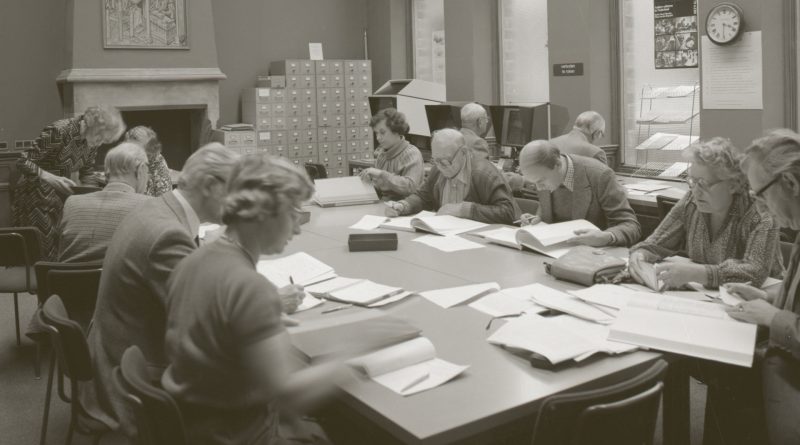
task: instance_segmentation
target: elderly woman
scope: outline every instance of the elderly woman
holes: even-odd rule
[[[165,351],[170,364],[162,378],[162,385],[180,404],[190,443],[215,444],[263,443],[295,443],[278,432],[278,407],[287,395],[303,394],[324,378],[331,379],[330,369],[311,368],[295,373],[289,372],[291,346],[281,318],[282,304],[279,291],[255,269],[260,255],[281,253],[292,236],[300,233],[300,216],[298,207],[312,196],[313,187],[307,175],[284,159],[253,155],[241,159],[231,173],[222,207],[222,220],[227,226],[226,233],[219,239],[198,249],[179,263],[168,280],[167,325]]]
[[[57,253],[56,243],[58,223],[61,217],[64,199],[72,193],[71,187],[76,186],[78,182],[90,182],[95,164],[98,146],[118,140],[126,128],[121,115],[115,108],[93,106],[88,108],[82,115],[72,118],[58,120],[44,128],[31,149],[27,150],[19,160],[17,166],[20,177],[14,189],[13,209],[15,226],[35,226],[42,235],[42,253],[46,259],[55,260]]]
[[[172,191],[173,187],[168,166],[161,152],[162,148],[161,144],[157,137],[156,133],[149,127],[143,126],[138,126],[129,130],[125,135],[126,141],[135,142],[144,147],[148,158],[148,166],[149,176],[146,193],[147,195],[156,197],[166,193]]]
[[[761,365],[766,423],[770,444],[800,443],[800,236],[795,240],[783,285],[774,296],[754,287],[741,284],[728,285],[728,290],[748,300],[728,312],[732,317],[768,328],[769,338],[766,356]],[[752,188],[751,193],[759,206],[766,208],[780,226],[800,231],[800,135],[788,130],[777,130],[757,140],[747,149],[742,168],[746,173]]]
[[[467,147],[464,137],[459,131],[452,129],[444,129],[436,132],[432,139],[432,157],[434,165],[431,169],[425,181],[417,192],[398,202],[390,201],[386,210],[386,216],[410,215],[425,210],[435,211],[441,215],[450,215],[488,223],[512,224],[519,210],[513,198],[509,187],[501,173],[485,158],[476,156],[472,150]]]
[[[360,176],[365,182],[373,184],[377,190],[389,199],[401,199],[415,192],[422,182],[424,174],[423,158],[418,148],[406,141],[405,137],[409,131],[409,126],[406,121],[405,115],[392,107],[382,110],[372,117],[370,124],[377,138],[379,145],[376,152],[376,160],[375,167],[364,169]]]
[[[657,276],[668,288],[679,288],[691,282],[699,283],[709,288],[716,288],[725,283],[749,281],[759,287],[768,276],[781,277],[782,263],[779,250],[778,227],[770,216],[759,211],[752,198],[747,192],[747,180],[738,167],[741,157],[729,140],[717,137],[691,146],[684,153],[691,162],[687,179],[690,189],[646,240],[632,247],[630,258],[630,272],[637,281],[644,282],[643,263],[654,263],[683,251],[692,262],[663,262],[655,265]]]

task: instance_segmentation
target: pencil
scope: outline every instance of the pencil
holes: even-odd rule
[[[289,278],[290,284],[294,285],[294,281],[292,276],[290,274]]]

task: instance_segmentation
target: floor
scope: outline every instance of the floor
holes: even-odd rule
[[[47,355],[42,365],[42,378],[38,380],[34,378],[33,366],[35,350],[32,342],[24,337],[22,347],[16,347],[14,328],[13,297],[9,294],[0,294],[0,444],[38,444],[39,440],[47,378]],[[47,444],[63,444],[66,436],[69,420],[69,406],[58,398],[54,388],[47,438]],[[705,387],[693,381],[691,387],[692,394],[691,411],[691,443],[697,445],[702,443],[702,414],[705,401]],[[35,310],[36,302],[35,297],[25,294],[19,296],[22,331]],[[107,435],[100,443],[104,445],[113,445],[125,443],[123,439],[115,435]],[[89,439],[76,434],[72,443],[78,445],[92,443]],[[658,422],[655,445],[661,445],[660,422]]]

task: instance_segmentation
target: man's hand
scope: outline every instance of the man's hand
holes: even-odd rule
[[[609,245],[613,242],[613,235],[608,232],[595,229],[581,229],[574,232],[576,236],[567,240],[567,242],[595,247],[601,247]]]
[[[523,213],[520,217],[519,221],[522,228],[522,226],[533,225],[537,224],[542,221],[541,220],[539,216],[528,213]]]
[[[385,210],[385,216],[390,217],[395,217],[400,216],[404,213],[406,206],[403,202],[395,201],[386,201],[383,203],[387,206]]]
[[[458,217],[462,217],[466,218],[469,217],[470,202],[463,202],[458,204],[445,204],[437,211],[437,215],[450,215]]]
[[[679,288],[690,282],[696,282],[704,285],[708,284],[706,271],[704,265],[684,262],[674,262],[666,261],[655,265],[656,274],[657,278],[665,284],[666,288]]]
[[[385,171],[372,167],[370,167],[365,169],[360,172],[360,178],[365,182],[372,184],[379,180],[384,173],[385,175]]]
[[[281,320],[284,325],[284,326],[289,327],[293,326],[297,326],[301,323],[296,319],[292,318],[285,314],[281,314]]]
[[[294,313],[302,302],[305,296],[304,290],[302,286],[293,284],[278,289],[278,292],[281,298],[284,312],[288,314]]]
[[[744,302],[734,307],[727,309],[727,313],[733,318],[742,321],[768,327],[772,325],[773,318],[781,311],[767,301],[763,299],[756,299]]]
[[[73,193],[71,187],[76,186],[75,182],[68,178],[55,175],[51,173],[41,169],[40,177],[43,181],[47,183],[56,190],[56,192],[63,196],[71,195]]]

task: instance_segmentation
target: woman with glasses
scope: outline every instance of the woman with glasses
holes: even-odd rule
[[[298,443],[278,432],[279,411],[299,395],[305,396],[319,387],[316,383],[332,380],[331,368],[314,367],[295,373],[291,370],[291,346],[282,319],[282,304],[279,290],[257,272],[256,265],[261,255],[280,254],[293,237],[301,232],[297,208],[313,194],[313,187],[307,175],[284,159],[258,155],[242,157],[233,168],[222,204],[222,220],[227,226],[226,232],[217,240],[201,247],[181,261],[173,271],[168,282],[167,325],[165,340],[165,350],[169,365],[161,379],[163,386],[177,401],[183,415],[189,443],[204,444],[285,444]],[[319,443],[312,433],[301,443]],[[319,436],[325,437],[316,425],[303,425],[316,429]]]
[[[390,217],[415,214],[423,210],[434,211],[441,215],[448,215],[475,220],[486,223],[512,224],[519,212],[508,185],[503,176],[494,165],[484,158],[476,156],[471,149],[467,147],[464,137],[459,131],[452,129],[443,129],[434,133],[432,140],[432,160],[434,164],[424,182],[417,192],[398,202],[389,201],[385,214]]]
[[[405,138],[409,131],[409,127],[404,114],[392,108],[382,110],[372,117],[370,124],[376,136],[379,145],[376,151],[376,162],[374,167],[364,169],[360,175],[363,181],[373,184],[382,195],[389,199],[401,199],[415,192],[422,182],[424,174],[423,158],[418,148],[408,142]]]
[[[658,279],[668,288],[680,288],[689,283],[698,283],[709,288],[716,288],[725,283],[750,282],[759,287],[768,276],[780,277],[782,273],[778,228],[772,218],[758,209],[748,191],[747,177],[739,169],[740,156],[729,140],[718,137],[689,146],[684,154],[691,162],[687,179],[690,189],[646,240],[632,247],[630,257],[630,273],[636,281],[644,282],[643,263],[654,263]],[[664,259],[679,254],[687,256],[692,262],[672,261],[659,262]]]
[[[777,292],[770,294],[754,287],[740,284],[727,286],[729,291],[743,298],[745,302],[729,311],[729,315],[737,319],[768,328],[769,338],[765,357],[761,364],[766,424],[770,444],[800,443],[800,235],[794,243],[783,284]],[[746,173],[753,190],[752,194],[760,205],[764,206],[780,226],[800,231],[800,135],[789,130],[776,130],[765,137],[758,139],[747,149],[742,168]]]

